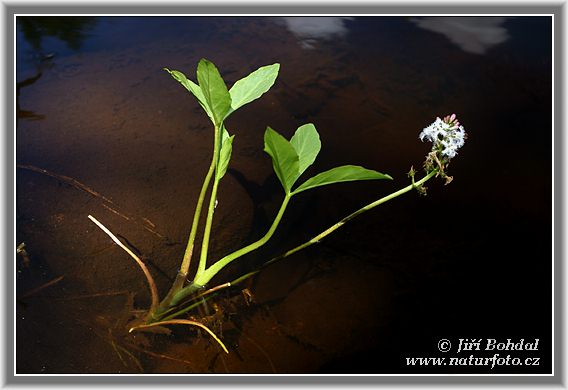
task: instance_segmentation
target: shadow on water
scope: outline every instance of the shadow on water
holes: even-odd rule
[[[18,17],[17,84],[18,129],[16,135],[16,238],[25,243],[26,257],[17,256],[16,365],[18,373],[492,373],[547,372],[551,366],[550,240],[551,236],[551,20],[545,17],[480,17],[474,18],[402,17],[52,17]],[[272,91],[229,118],[227,126],[236,135],[230,169],[220,186],[211,242],[211,258],[219,258],[265,234],[283,196],[268,157],[262,151],[264,129],[269,125],[288,137],[306,121],[317,125],[323,149],[307,176],[344,164],[360,165],[390,174],[394,181],[340,184],[300,195],[291,204],[271,243],[228,267],[211,283],[220,284],[307,240],[357,208],[408,184],[407,171],[420,165],[429,147],[418,140],[418,133],[437,116],[456,112],[470,137],[450,168],[453,183],[430,182],[427,196],[407,195],[357,218],[320,243],[266,269],[249,282],[218,295],[199,315],[219,333],[231,353],[227,356],[203,333],[174,325],[170,334],[127,334],[125,325],[151,302],[142,273],[133,262],[86,218],[93,214],[146,259],[162,297],[178,270],[201,182],[208,166],[213,139],[206,117],[190,96],[161,69],[180,69],[193,79],[199,58],[211,59],[230,83],[262,65],[281,62],[280,75]],[[435,356],[438,339],[472,338],[540,338],[540,367],[499,367],[491,371],[478,367],[426,368],[406,365],[406,356]]]

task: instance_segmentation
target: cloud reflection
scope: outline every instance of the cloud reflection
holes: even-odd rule
[[[345,22],[354,19],[353,17],[281,17],[280,19],[286,26],[299,40],[302,47],[306,49],[313,49],[318,41],[328,40],[346,35],[349,32]]]
[[[452,42],[468,53],[483,54],[490,48],[506,41],[509,37],[507,30],[502,24],[510,17],[423,17],[421,18],[414,18],[410,20],[421,28],[443,34]]]

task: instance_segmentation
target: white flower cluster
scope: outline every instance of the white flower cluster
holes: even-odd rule
[[[441,154],[449,158],[450,159],[456,156],[458,149],[464,145],[467,136],[464,127],[460,125],[455,114],[441,118],[437,117],[434,123],[423,129],[419,136],[421,141],[427,140],[433,143],[433,150],[441,151]]]

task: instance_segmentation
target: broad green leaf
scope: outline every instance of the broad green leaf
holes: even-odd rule
[[[201,59],[198,64],[197,73],[197,78],[206,103],[212,113],[214,124],[218,126],[221,124],[231,106],[231,98],[226,86],[217,69],[213,63],[205,59]]]
[[[202,107],[209,117],[213,120],[213,116],[209,107],[208,106],[202,91],[200,87],[192,81],[185,76],[182,72],[175,70],[169,70],[168,68],[164,68],[168,73],[191,93],[195,96],[198,102]]]
[[[269,90],[274,83],[279,71],[280,64],[276,63],[271,65],[261,67],[247,76],[239,80],[233,85],[229,91],[231,98],[231,108],[226,116],[244,105],[256,100]]]
[[[267,127],[264,136],[264,150],[271,156],[274,169],[287,194],[290,193],[291,188],[299,176],[299,157],[295,150],[288,140],[269,127]]]
[[[360,166],[348,165],[344,165],[321,173],[309,179],[297,188],[293,193],[294,194],[313,188],[335,183],[352,181],[365,180],[392,179],[389,175],[380,173],[376,171],[367,169]]]
[[[321,143],[319,135],[314,125],[310,123],[299,127],[290,141],[291,145],[293,146],[299,157],[299,175],[301,175],[307,168],[313,164],[321,148]]]
[[[219,159],[216,171],[216,179],[219,180],[224,176],[227,170],[231,156],[232,152],[232,143],[235,135],[229,136],[227,131],[223,128],[223,138],[224,138],[220,152]],[[225,133],[227,137],[225,139]]]

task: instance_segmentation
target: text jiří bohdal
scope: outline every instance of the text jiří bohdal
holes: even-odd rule
[[[459,343],[457,352],[466,351],[495,351],[493,350],[502,351],[538,351],[539,338],[527,340],[524,339],[516,340],[511,339],[501,340],[491,338],[483,339],[469,339],[459,339]]]

